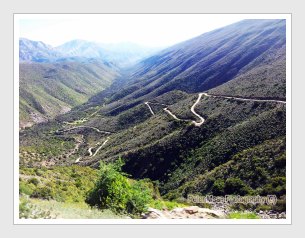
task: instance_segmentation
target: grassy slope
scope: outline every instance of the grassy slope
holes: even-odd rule
[[[155,144],[152,144],[145,148],[137,148],[125,156],[128,160],[127,166],[128,172],[140,177],[146,176],[166,182],[168,176],[174,173],[175,168],[179,167],[184,160],[192,154],[191,159],[185,162],[191,166],[183,173],[183,178],[189,173],[194,175],[194,169],[200,164],[196,163],[207,156],[209,160],[213,160],[214,166],[225,162],[230,155],[235,152],[250,147],[267,139],[273,138],[279,135],[285,135],[285,109],[281,108],[275,108],[271,105],[267,105],[252,109],[252,105],[235,106],[229,105],[220,107],[216,104],[214,108],[210,107],[213,112],[203,112],[207,117],[206,123],[200,128],[196,128],[192,126],[184,126],[174,134],[168,135],[164,133],[164,139],[162,139]],[[192,150],[203,147],[196,154]],[[157,133],[157,127],[152,133]],[[231,113],[225,114],[222,112],[230,112],[231,109]],[[148,139],[151,136],[147,135]]]
[[[110,85],[112,81],[118,74],[115,69],[113,69],[103,64],[94,61],[87,63],[67,62],[50,64],[52,63],[20,63],[20,126],[30,125],[36,122],[44,121],[57,115],[68,111],[72,108],[82,103],[86,102],[89,97],[98,92],[104,89]]]
[[[211,165],[211,161],[207,161],[199,157],[199,160],[193,160],[190,158],[178,169],[174,173],[165,186],[165,190],[169,192],[166,196],[178,198],[182,193],[184,196],[189,193],[209,194],[220,195],[228,194],[225,187],[219,188],[219,183],[224,183],[231,178],[237,178],[241,180],[246,193],[265,196],[271,194],[275,194],[279,196],[285,195],[285,179],[286,149],[284,137],[277,137],[271,140],[266,140],[261,144],[245,149],[240,152],[236,152],[229,156],[226,162]],[[242,190],[235,193],[237,194],[244,195]],[[194,169],[192,173],[189,173],[189,169]],[[201,148],[194,153],[200,153]],[[183,179],[184,183],[180,183]],[[174,184],[179,184],[178,186]],[[176,190],[172,188],[177,188]]]
[[[213,89],[209,90],[210,93],[215,94],[223,95],[240,96],[248,97],[269,98],[276,99],[285,100],[286,96],[286,72],[285,67],[286,57],[285,46],[283,46],[277,53],[271,52],[262,55],[261,58],[264,57],[264,64],[261,64],[253,68],[249,65],[251,69],[245,73],[240,73],[237,77],[230,81]]]
[[[133,195],[132,201],[138,204],[137,208],[146,209],[146,206],[153,207],[159,209],[172,209],[176,207],[182,207],[186,204],[161,200],[158,189],[151,183],[147,181],[141,181],[142,190],[138,190],[137,186],[132,187],[137,182],[118,172],[107,169],[102,172],[88,167],[72,166],[55,166],[51,168],[29,168],[21,166],[19,180],[20,184],[19,188],[20,210],[19,214],[21,218],[78,219],[106,219],[129,218],[125,210],[118,209],[118,201],[121,209],[123,204],[118,200],[113,197],[109,199],[114,199],[109,205],[101,210],[96,207],[100,203],[100,198],[95,199],[93,194],[103,188],[100,187],[96,191],[94,187],[101,183],[108,184],[115,177],[117,184],[112,184],[115,186],[120,186],[120,179],[124,178],[126,182],[130,185],[129,190],[125,187],[124,191]],[[138,193],[146,188],[147,198],[143,197]],[[102,179],[98,176],[107,176],[106,182]],[[141,208],[140,201],[148,203]],[[116,211],[112,205],[115,200],[116,203]],[[91,204],[90,207],[85,201]],[[118,190],[119,193],[123,192]]]
[[[199,129],[186,122],[177,122],[170,117],[162,110],[156,110],[156,115],[152,117],[146,105],[142,104],[118,115],[109,117],[100,113],[96,114],[82,125],[96,126],[102,130],[108,130],[116,133],[111,134],[108,142],[95,157],[88,157],[87,151],[89,147],[105,140],[105,135],[101,135],[89,130],[81,130],[75,133],[82,133],[88,144],[80,148],[78,155],[82,155],[81,165],[97,166],[99,160],[114,160],[121,156],[127,161],[125,171],[138,178],[148,177],[154,180],[159,180],[162,184],[162,192],[167,193],[194,179],[196,174],[211,170],[229,161],[233,155],[246,149],[262,143],[267,140],[274,139],[285,134],[285,106],[272,103],[246,102],[216,98],[203,98],[196,108],[197,112],[206,118],[206,122]],[[155,101],[173,103],[169,108],[180,117],[189,118],[190,107],[198,95],[191,95],[187,96],[178,92],[172,92],[155,99]],[[50,129],[40,130],[39,143],[35,141],[35,127],[25,135],[25,141],[32,141],[28,143],[40,148],[43,140],[50,141],[50,136],[47,136]],[[25,142],[20,150],[29,151]],[[183,99],[177,101],[175,98]],[[66,144],[65,149],[69,148]]]
[[[21,166],[20,169],[20,188],[19,186],[20,193],[28,195],[34,198],[51,199],[56,200],[59,202],[83,202],[85,199],[87,194],[94,186],[98,176],[96,170],[86,167],[73,166],[65,167],[53,167],[52,169],[42,168],[28,168]]]
[[[124,218],[123,216],[115,214],[109,210],[105,210],[101,211],[95,208],[92,208],[84,202],[88,192],[92,189],[98,177],[96,170],[86,167],[73,166],[69,167],[55,167],[51,169],[43,168],[30,168],[20,167],[20,185],[19,192],[21,196],[20,200],[24,207],[30,207],[30,213],[37,211],[43,214],[48,214],[49,218],[66,219],[109,219]],[[29,196],[31,198],[26,198],[25,196]]]
[[[90,207],[87,203],[67,203],[59,202],[52,200],[30,199],[30,202],[34,205],[39,209],[43,211],[50,211],[50,215],[54,218],[59,219],[122,219],[127,217],[125,216],[116,214],[109,210],[98,210],[100,209]]]
[[[83,133],[86,143],[77,154],[83,157],[81,165],[90,165],[96,167],[99,160],[114,160],[121,156],[127,161],[124,171],[128,172],[135,178],[150,178],[154,180],[159,180],[161,193],[168,199],[177,199],[189,193],[214,194],[219,195],[218,183],[223,184],[230,178],[238,178],[239,186],[248,193],[261,195],[276,194],[280,197],[285,194],[285,106],[272,103],[263,103],[241,102],[226,99],[204,98],[195,110],[206,118],[206,123],[197,128],[187,123],[176,122],[161,110],[155,116],[151,115],[146,107],[139,106],[129,110],[117,116],[109,117],[96,113],[86,124],[99,121],[99,117],[109,121],[119,121],[123,114],[124,127],[112,126],[104,121],[92,126],[97,126],[101,129],[110,128],[117,132],[110,135],[108,143],[103,147],[95,158],[91,158],[86,155],[88,147],[105,140],[104,135],[99,135],[89,130],[82,130],[77,133]],[[61,123],[45,127],[49,124],[36,126],[25,132],[26,136],[21,139],[22,143],[21,151],[29,151],[29,147],[38,154],[42,153],[41,143],[49,143],[44,154],[60,154],[67,150],[73,141],[55,137],[63,142],[50,140],[49,132],[61,127]],[[173,104],[170,110],[186,115],[190,105],[197,98],[193,95],[190,96]],[[68,217],[73,208],[63,208],[68,205],[47,203],[43,206],[52,206],[67,210],[67,214],[61,216]],[[79,212],[86,217],[87,208]],[[68,160],[62,160],[58,163],[69,164]],[[67,178],[75,176],[68,173]],[[143,114],[139,113],[139,108],[143,110]],[[36,127],[40,127],[38,136]],[[74,186],[72,182],[68,182],[69,186]],[[85,179],[89,178],[86,171]],[[31,155],[32,160],[37,155]],[[65,187],[59,187],[60,192]],[[30,162],[24,165],[31,166]],[[57,174],[51,171],[52,176]],[[74,199],[79,197],[73,194]],[[286,208],[277,208],[281,211]],[[165,101],[166,95],[162,95]],[[35,143],[35,138],[39,139]]]

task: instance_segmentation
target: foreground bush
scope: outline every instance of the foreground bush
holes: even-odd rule
[[[123,163],[120,159],[116,163],[110,164],[106,164],[102,162],[100,165],[99,178],[94,189],[90,192],[86,202],[93,206],[96,206],[102,209],[110,209],[116,212],[123,213],[128,213],[134,215],[138,215],[147,210],[147,206],[152,200],[152,191],[149,187],[148,182],[144,181],[137,181],[129,179],[127,174],[123,173],[121,170]]]

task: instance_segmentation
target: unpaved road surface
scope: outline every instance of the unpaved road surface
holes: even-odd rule
[[[152,109],[149,104],[149,102],[145,102],[144,104],[146,104],[150,111],[152,115],[155,115],[154,111]]]
[[[260,102],[272,102],[286,104],[286,101],[270,99],[264,99],[250,98],[236,97],[232,96],[220,95],[216,95],[212,94],[202,93],[204,96],[211,97],[219,98],[232,99],[243,101],[247,101]]]
[[[107,143],[110,138],[108,136],[107,138],[103,143],[95,152],[92,156],[93,157],[97,154],[102,147]]]
[[[148,101],[144,103],[146,104],[149,109],[152,115],[156,115],[155,114],[153,110],[149,104],[157,104],[165,106],[163,109],[166,113],[167,113],[173,118],[178,121],[190,121],[196,126],[200,127],[205,121],[205,119],[195,111],[195,108],[196,106],[200,101],[202,97],[202,96],[218,98],[231,99],[243,101],[263,102],[272,102],[277,103],[286,104],[286,101],[269,99],[246,98],[230,96],[222,95],[217,95],[209,94],[204,92],[198,94],[198,97],[194,104],[193,104],[191,108],[191,112],[198,118],[199,118],[199,122],[192,120],[187,120],[179,119],[174,113],[169,110],[166,104],[149,102]]]
[[[181,121],[181,119],[180,119],[174,114],[169,110],[167,109],[169,108],[166,108],[162,109],[166,112],[172,117],[176,120],[179,121]]]
[[[193,104],[191,108],[191,112],[197,117],[199,118],[200,122],[192,121],[192,122],[195,126],[199,126],[199,127],[204,123],[205,119],[197,113],[195,112],[195,108],[198,103],[199,103],[201,98],[204,93],[199,93],[198,97],[195,103]]]

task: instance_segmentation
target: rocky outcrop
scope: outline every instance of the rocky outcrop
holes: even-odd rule
[[[225,219],[230,212],[227,210],[219,209],[221,210],[215,209],[201,208],[197,206],[191,206],[187,207],[181,208],[176,208],[172,210],[168,210],[166,209],[160,210],[152,208],[149,208],[147,213],[142,214],[142,219]],[[286,219],[286,213],[284,212],[281,213],[272,211],[258,211],[257,214],[259,219]],[[253,213],[250,210],[249,212]]]
[[[176,208],[170,211],[168,210],[161,210],[150,208],[149,208],[147,213],[143,214],[142,213],[142,218],[145,219],[210,219],[219,218],[217,219],[225,218],[225,213],[221,211],[213,210],[206,208],[201,208],[197,206],[189,206],[191,207],[177,208]]]

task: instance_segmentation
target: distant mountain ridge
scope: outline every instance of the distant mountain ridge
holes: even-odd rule
[[[84,59],[96,59],[113,64],[119,67],[124,67],[129,66],[159,50],[158,48],[153,48],[145,47],[135,44],[126,42],[114,44],[105,44],[82,40],[73,40],[56,47],[50,46],[40,41],[34,41],[20,37],[19,44],[20,50],[19,57],[20,61],[47,62],[77,61],[84,61]]]
[[[72,108],[86,102],[92,96],[110,86],[115,79],[121,75],[120,70],[135,63],[140,59],[152,53],[155,49],[150,49],[129,43],[115,44],[102,44],[81,40],[74,40],[57,47],[53,47],[40,41],[34,41],[23,38],[19,39],[19,57],[20,61],[19,65],[20,85],[20,128],[28,127],[34,124],[44,122],[53,118],[60,114],[68,112]]]
[[[46,44],[40,41],[34,41],[24,38],[20,38],[19,41],[19,61],[23,61],[46,62],[53,61],[58,58],[62,57],[61,53],[57,52],[53,47]]]

